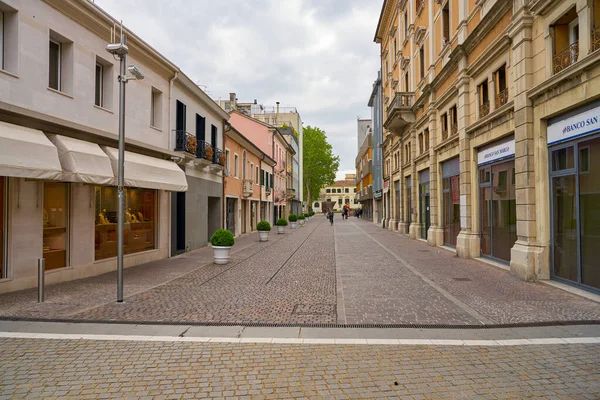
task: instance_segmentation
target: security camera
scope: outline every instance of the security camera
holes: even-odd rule
[[[129,65],[128,68],[129,73],[137,80],[141,80],[145,78],[145,76],[143,72],[136,67],[138,66],[133,65]]]
[[[123,56],[127,54],[128,52],[128,46],[122,43],[111,43],[113,44],[108,44],[106,48],[107,52],[111,53],[111,54],[119,56]]]

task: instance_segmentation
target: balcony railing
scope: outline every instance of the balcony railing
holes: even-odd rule
[[[458,131],[457,124],[452,124],[451,123],[450,128],[451,135],[456,135]]]
[[[490,103],[488,102],[484,102],[486,103],[481,104],[479,108],[479,116],[480,118],[484,117],[488,115],[490,111]]]
[[[175,133],[176,142],[174,151],[181,151],[189,153],[195,155],[197,150],[197,142],[196,137],[182,130],[176,130]]]
[[[215,164],[217,164],[224,167],[226,164],[226,158],[225,154],[221,149],[215,148],[214,149],[213,160],[211,161]]]
[[[596,50],[600,49],[600,27],[594,30],[592,34],[592,51],[596,51]]]
[[[442,129],[441,133],[442,135],[442,141],[447,139],[448,137],[448,131],[447,129],[445,130]]]
[[[199,141],[196,153],[196,157],[204,159],[208,161],[213,162],[212,161],[214,154],[214,150],[211,144],[205,141]]]
[[[555,74],[559,72],[573,64],[577,61],[579,53],[579,45],[578,41],[572,44],[563,50],[557,53],[553,58],[553,70]]]
[[[496,94],[496,108],[498,108],[502,106],[508,102],[508,88],[505,88],[505,89]]]

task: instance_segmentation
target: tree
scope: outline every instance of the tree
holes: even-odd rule
[[[304,194],[304,201],[310,206],[318,197],[319,192],[322,187],[334,182],[340,164],[339,156],[333,155],[332,146],[327,141],[326,133],[317,127],[306,126],[303,130],[303,183],[305,187]]]

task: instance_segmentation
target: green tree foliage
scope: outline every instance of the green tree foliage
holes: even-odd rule
[[[311,205],[318,197],[320,189],[326,185],[332,184],[335,180],[336,174],[339,168],[339,156],[333,154],[333,150],[331,145],[327,141],[326,133],[317,127],[306,126],[303,130],[303,167],[304,201]]]

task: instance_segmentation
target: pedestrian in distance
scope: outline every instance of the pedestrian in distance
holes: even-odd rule
[[[330,221],[330,225],[333,225],[334,215],[333,211],[329,211],[329,215],[328,216]]]

